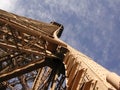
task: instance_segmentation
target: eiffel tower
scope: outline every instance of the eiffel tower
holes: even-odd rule
[[[120,90],[120,76],[112,72],[111,72],[100,65],[87,56],[76,50],[58,38],[61,36],[64,26],[56,22],[46,23],[20,16],[1,10],[0,11],[0,90]]]

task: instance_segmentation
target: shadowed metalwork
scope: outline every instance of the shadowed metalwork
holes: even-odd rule
[[[14,89],[21,90],[74,90],[109,90],[120,89],[120,85],[119,84],[120,80],[119,76],[111,72],[99,65],[90,58],[80,52],[77,51],[59,39],[58,39],[61,35],[63,30],[63,26],[62,25],[55,22],[47,23],[42,22],[34,20],[24,17],[20,16],[0,10],[0,90],[16,90]]]

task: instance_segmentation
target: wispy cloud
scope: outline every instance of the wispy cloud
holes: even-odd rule
[[[0,9],[1,9],[5,10],[10,11],[14,10],[14,6],[17,0],[1,0],[0,3]]]

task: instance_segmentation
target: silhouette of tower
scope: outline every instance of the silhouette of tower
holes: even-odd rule
[[[74,49],[64,42],[59,39],[61,35],[63,30],[63,26],[62,25],[55,22],[47,23],[42,22],[34,20],[24,17],[20,16],[1,10],[0,11],[0,90],[120,90],[120,77],[116,74],[109,71],[100,65],[98,64],[90,58],[78,51]]]

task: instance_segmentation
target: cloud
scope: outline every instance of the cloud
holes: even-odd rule
[[[14,7],[17,0],[1,0],[0,3],[0,9],[1,9],[5,10],[10,11],[14,10]]]

